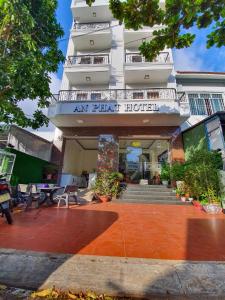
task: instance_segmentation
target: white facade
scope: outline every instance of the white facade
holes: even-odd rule
[[[186,93],[184,94],[189,103],[190,107],[190,117],[187,121],[183,123],[181,127],[183,130],[194,125],[209,116],[218,111],[224,111],[225,97],[225,73],[219,72],[186,72],[178,71],[176,75],[177,88],[178,92]]]
[[[224,80],[224,75],[219,76],[217,81],[214,74],[209,86],[207,79],[198,80],[207,75],[175,73],[171,49],[164,49],[153,62],[148,62],[140,54],[138,48],[144,40],[151,40],[154,28],[145,27],[137,31],[127,29],[112,17],[107,0],[96,0],[92,6],[88,7],[85,0],[72,0],[71,7],[74,19],[71,30],[61,88],[49,107],[48,116],[57,128],[54,143],[57,149],[63,152],[62,172],[74,176],[79,176],[84,170],[89,173],[94,173],[97,165],[99,135],[110,134],[117,135],[118,141],[120,158],[137,139],[142,148],[142,157],[145,161],[140,162],[148,166],[149,179],[160,170],[160,162],[165,156],[169,160],[182,160],[182,145],[173,145],[180,131],[180,126],[186,127],[207,116],[195,115],[190,117],[190,103],[194,113],[193,102],[188,95],[192,93],[203,93],[221,94],[225,93]],[[159,4],[164,7],[164,0]],[[63,148],[63,141],[67,140]],[[213,109],[218,108],[218,104]]]
[[[123,115],[126,119],[128,114],[132,113],[138,115],[143,122],[151,113],[152,126],[158,126],[159,113],[163,119],[170,117],[168,121],[171,125],[178,126],[186,119],[189,113],[188,104],[179,102],[179,96],[176,92],[176,87],[172,53],[171,49],[166,49],[152,62],[147,62],[139,53],[138,48],[144,40],[151,40],[153,28],[146,27],[137,31],[125,29],[112,15],[108,5],[108,1],[98,0],[90,7],[86,6],[86,1],[74,0],[71,5],[74,20],[71,30],[61,88],[58,98],[50,107],[48,116],[57,127],[90,126],[95,122],[103,120],[106,126],[111,126],[116,123],[124,127],[123,120],[119,115]],[[93,102],[103,108],[98,110],[93,108]],[[143,106],[138,110],[137,105],[143,100]],[[126,109],[126,104],[130,104],[134,109]],[[140,121],[136,126],[147,124]],[[88,104],[87,110],[82,106]],[[156,105],[158,109],[150,109]],[[104,105],[109,106],[108,112]],[[108,122],[104,119],[106,113]],[[164,1],[160,4],[163,8]],[[165,119],[163,124],[167,125]],[[114,106],[114,110],[109,108]]]

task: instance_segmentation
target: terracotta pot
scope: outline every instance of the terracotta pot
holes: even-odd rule
[[[100,197],[99,195],[99,200],[103,203],[109,202],[110,200],[110,196],[102,195]]]

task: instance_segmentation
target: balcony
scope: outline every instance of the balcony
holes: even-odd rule
[[[150,62],[146,60],[143,56],[138,53],[125,53],[125,63],[124,67],[125,71],[125,81],[127,84],[146,83],[152,83],[167,82],[168,78],[171,73],[173,68],[173,64],[171,60],[169,52],[161,52],[154,61]]]
[[[126,29],[125,27],[124,32],[124,39],[125,47],[128,49],[138,49],[144,40],[149,41],[152,39],[154,30],[158,30],[164,28],[164,26],[156,26],[152,27],[144,26],[144,27],[138,30]]]
[[[107,0],[97,0],[93,3],[91,7],[87,5],[85,0],[73,0],[71,6],[72,12],[74,17],[76,21],[81,22],[96,22],[96,20],[103,22],[110,21],[112,18],[112,14],[109,8]]]
[[[74,23],[74,28],[73,28],[71,36],[74,44],[75,49],[79,51],[83,51],[87,49],[98,50],[111,48],[112,38],[112,36],[109,22],[96,22],[94,23]]]
[[[95,55],[85,55],[69,56],[64,67],[64,71],[71,85],[82,84],[109,84],[110,75],[109,54],[97,54]]]
[[[154,100],[176,101],[177,97],[176,90],[168,88],[154,88],[150,89],[125,89],[91,90],[60,90],[57,100],[58,102],[65,101],[95,101],[93,100],[102,101],[113,101],[136,100]]]
[[[110,90],[62,90],[57,97],[52,98],[52,103],[49,108],[48,115],[50,119],[57,127],[87,126],[112,126],[177,126],[183,123],[189,116],[189,105],[184,99],[180,101],[175,89],[163,88],[153,88],[151,89]],[[135,123],[134,121],[135,114]]]

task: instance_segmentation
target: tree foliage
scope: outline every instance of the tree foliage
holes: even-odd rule
[[[207,38],[207,47],[209,48],[213,46],[220,47],[225,45],[225,0],[165,0],[165,5],[162,5],[163,1],[155,0],[110,0],[110,7],[115,18],[125,25],[126,29],[132,29],[137,30],[145,26],[155,27],[151,41],[144,41],[138,50],[150,61],[154,59],[160,52],[166,48],[175,48],[179,49],[189,47],[193,42],[196,36],[190,30],[193,26],[197,26],[198,29],[206,28],[212,25],[212,29]],[[87,4],[90,5],[96,0],[86,0]]]
[[[48,118],[42,113],[41,109],[48,106],[48,99],[51,95],[49,86],[50,80],[50,72],[57,72],[58,64],[64,60],[63,54],[58,48],[57,39],[63,35],[63,30],[57,22],[55,15],[57,4],[57,0],[0,0],[0,122],[11,123],[15,123],[23,127],[29,126],[35,129],[43,125],[48,125]],[[19,102],[25,99],[37,100],[38,104],[38,108],[33,115],[26,115],[19,106]]]

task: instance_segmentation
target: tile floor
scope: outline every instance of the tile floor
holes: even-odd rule
[[[182,260],[201,260],[225,261],[225,215],[211,216],[191,206],[183,206],[136,204],[105,203],[107,204],[91,204],[71,207],[70,209],[53,207],[49,208],[33,209],[27,212],[20,212],[13,215],[14,223],[11,227],[5,223],[4,219],[0,219],[0,247],[27,250],[62,253],[81,254],[159,259]]]

